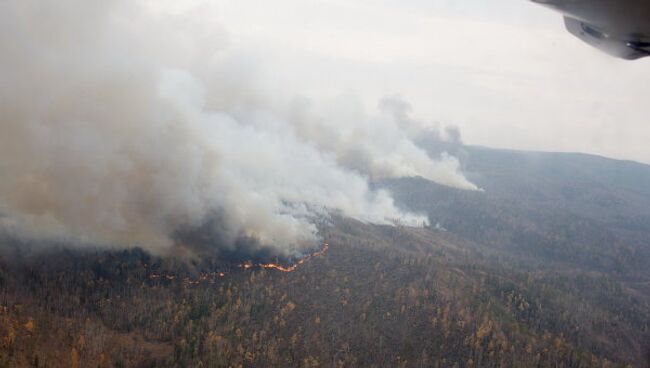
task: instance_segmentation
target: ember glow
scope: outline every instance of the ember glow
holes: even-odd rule
[[[249,270],[254,268],[263,269],[271,269],[287,273],[295,271],[299,267],[316,257],[325,255],[329,248],[328,244],[324,243],[320,250],[307,255],[291,264],[285,265],[277,263],[254,263],[251,261],[247,261],[240,264],[236,267],[246,270]],[[194,278],[186,277],[182,279],[183,284],[188,285],[196,285],[204,283],[214,284],[216,279],[225,277],[229,274],[224,271],[214,271],[216,272],[201,273],[198,278]],[[150,280],[165,280],[172,281],[176,279],[177,275],[167,274],[161,274],[156,272],[152,272],[147,275]]]
[[[247,269],[251,268],[256,267],[267,269],[274,269],[283,272],[291,272],[295,271],[298,267],[315,257],[323,255],[328,251],[329,247],[328,243],[324,243],[322,248],[320,250],[310,254],[300,259],[294,263],[289,265],[283,265],[275,263],[262,263],[254,264],[250,261],[245,262],[239,265],[240,268]]]

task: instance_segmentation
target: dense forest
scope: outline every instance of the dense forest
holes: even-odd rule
[[[0,367],[517,367],[646,367],[650,357],[650,169],[645,166],[584,156],[536,154],[468,148],[466,168],[485,191],[467,192],[439,186],[418,178],[376,183],[393,191],[399,205],[428,213],[431,224],[424,228],[368,225],[335,216],[320,231],[326,247],[291,272],[256,266],[246,268],[235,262],[208,255],[193,258],[159,257],[141,250],[67,249],[64,245],[38,250],[23,241],[5,236],[0,264]]]

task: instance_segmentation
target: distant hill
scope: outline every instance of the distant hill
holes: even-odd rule
[[[582,154],[525,152],[473,147],[464,147],[465,170],[470,178],[485,191],[469,192],[441,186],[418,178],[391,180],[381,183],[392,190],[399,203],[408,208],[427,213],[433,225],[437,224],[451,233],[492,249],[499,249],[511,255],[546,268],[561,267],[577,267],[610,272],[631,277],[650,277],[650,166],[628,161],[620,161]]]
[[[499,150],[477,147],[467,147],[467,161],[466,166],[471,178],[492,195],[498,198],[522,200],[550,208],[559,208],[587,217],[623,224],[630,222],[646,225],[645,230],[650,229],[650,166],[630,161],[615,160],[591,155],[571,153],[546,153]]]

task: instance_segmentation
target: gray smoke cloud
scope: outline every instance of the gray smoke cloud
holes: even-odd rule
[[[468,153],[463,142],[461,131],[457,126],[442,126],[438,123],[431,124],[427,124],[412,117],[411,112],[412,108],[410,104],[398,96],[386,97],[380,101],[380,109],[386,114],[392,118],[400,128],[407,132],[410,139],[419,147],[426,151],[429,156],[447,162],[452,165],[453,171],[446,172],[461,172],[463,167],[462,163],[467,161]],[[455,176],[446,181],[433,180],[447,185],[470,190],[484,191],[462,177]]]
[[[270,247],[279,254],[292,255],[318,240],[316,220],[334,211],[365,222],[388,224],[394,220],[413,225],[423,224],[427,218],[398,209],[387,191],[370,189],[369,181],[380,178],[418,175],[443,184],[471,190],[477,188],[460,173],[458,160],[448,155],[433,159],[414,142],[412,134],[391,113],[371,117],[344,99],[316,108],[303,99],[281,106],[271,102],[250,80],[251,63],[227,52],[227,33],[213,25],[193,24],[192,16],[169,18],[154,15],[136,1],[74,0],[7,0],[0,2],[0,229],[34,239],[64,239],[113,246],[137,245],[164,254],[184,239],[177,232],[208,227],[218,232],[219,247],[237,247],[241,239],[251,239],[260,247]]]

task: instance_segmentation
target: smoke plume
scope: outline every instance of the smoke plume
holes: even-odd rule
[[[316,221],[334,211],[365,222],[421,224],[426,218],[397,209],[388,191],[370,189],[371,179],[417,175],[447,185],[468,189],[477,189],[460,174],[458,160],[445,154],[433,159],[417,145],[399,114],[383,113],[374,118],[344,98],[317,108],[302,98],[279,107],[253,86],[249,62],[228,52],[226,32],[193,20],[194,15],[171,17],[152,14],[142,2],[113,0],[4,0],[0,6],[0,230],[35,239],[66,239],[81,243],[117,246],[139,245],[153,251],[167,252],[199,229],[212,234],[206,247],[235,248],[244,243],[272,249],[278,254],[291,255],[317,240]]]

